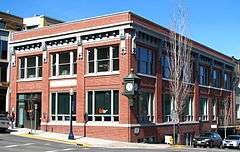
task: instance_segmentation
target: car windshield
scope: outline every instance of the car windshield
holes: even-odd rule
[[[212,134],[210,133],[204,133],[200,134],[200,137],[211,137]]]
[[[234,140],[239,140],[240,138],[240,136],[229,136],[225,139]]]

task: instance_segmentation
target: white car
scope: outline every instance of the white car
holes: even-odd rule
[[[7,116],[3,114],[0,114],[0,129],[3,130],[7,130],[9,127],[9,120]]]
[[[240,149],[240,135],[229,135],[228,137],[223,140],[222,146],[223,148],[227,147],[231,147]]]

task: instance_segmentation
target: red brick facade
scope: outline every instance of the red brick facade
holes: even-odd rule
[[[13,107],[18,110],[17,95],[23,93],[41,93],[41,129],[48,131],[68,133],[69,129],[69,121],[65,122],[55,122],[51,121],[50,101],[50,97],[51,92],[68,92],[72,87],[76,93],[76,122],[73,123],[73,130],[74,134],[100,138],[134,142],[141,142],[146,138],[153,137],[158,141],[162,142],[164,139],[164,135],[172,135],[172,124],[163,122],[163,95],[167,90],[167,80],[162,78],[161,55],[158,47],[143,42],[137,41],[135,45],[150,48],[155,52],[156,59],[155,64],[156,75],[152,76],[138,75],[142,78],[140,86],[141,90],[150,92],[154,94],[154,122],[145,124],[139,124],[137,120],[135,109],[129,106],[127,97],[123,95],[124,91],[124,87],[123,78],[129,74],[131,68],[137,70],[137,64],[136,55],[133,51],[134,42],[132,41],[135,30],[133,24],[148,29],[154,33],[158,33],[167,34],[168,30],[157,25],[132,13],[126,12],[107,16],[94,18],[76,22],[60,24],[29,31],[12,33],[10,44],[15,52],[12,56],[15,56],[15,63],[12,63],[11,70],[11,97],[9,110]],[[42,78],[38,80],[27,80],[25,81],[19,80],[19,58],[34,55],[44,55],[43,42],[64,38],[60,36],[78,37],[82,32],[98,30],[114,28],[120,31],[124,29],[125,39],[117,37],[104,40],[86,42],[82,40],[82,44],[75,43],[68,45],[57,47],[47,47],[46,62],[42,62]],[[194,119],[190,122],[184,122],[177,125],[177,130],[181,135],[182,143],[184,143],[184,134],[189,133],[195,135],[202,131],[211,130],[211,125],[218,123],[212,120],[211,100],[214,96],[220,99],[226,96],[230,96],[232,109],[234,111],[234,104],[231,91],[226,91],[223,89],[215,89],[211,87],[201,87],[197,81],[194,85],[191,93],[194,97]],[[84,118],[86,103],[86,93],[90,90],[119,90],[119,122],[89,122],[84,125]],[[109,73],[105,75],[87,75],[87,54],[88,48],[104,46],[110,45],[119,45],[119,72],[113,74]],[[53,52],[61,52],[69,50],[78,50],[77,64],[77,73],[75,76],[51,78],[51,59],[50,57]],[[209,121],[199,123],[199,97],[203,95],[208,98],[209,108],[208,106]],[[233,65],[232,59],[228,57],[196,42],[193,42],[194,47],[203,51],[208,54]],[[16,47],[36,42],[41,42],[42,46],[33,51],[24,51],[16,49]],[[231,112],[231,123],[234,124],[234,112]],[[68,80],[74,83],[76,79],[76,84],[70,85]],[[121,46],[122,43],[126,45],[123,49]],[[137,131],[136,127],[140,129],[139,134]],[[82,46],[82,52],[78,49]],[[68,83],[63,85],[63,82]]]

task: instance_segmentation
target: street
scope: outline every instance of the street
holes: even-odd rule
[[[21,137],[17,136],[11,135],[7,132],[0,132],[0,152],[63,152],[67,151],[72,152],[98,152],[102,151],[109,152],[127,152],[125,151],[132,152],[147,152],[145,151],[154,152],[162,152],[160,151],[169,152],[190,152],[188,151],[195,152],[206,152],[220,152],[224,151],[228,152],[233,151],[238,151],[240,150],[228,149],[224,149],[210,148],[212,149],[206,148],[190,148],[192,147],[186,148],[178,148],[158,149],[121,149],[101,148],[86,148],[80,147],[76,145],[71,145],[67,144],[48,141]]]

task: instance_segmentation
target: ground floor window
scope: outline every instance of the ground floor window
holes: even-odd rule
[[[171,100],[171,96],[168,94],[164,94],[163,97],[163,113],[164,115],[163,120],[164,122],[168,122],[172,121],[171,118],[171,111],[173,108],[173,106]]]
[[[217,99],[213,99],[212,102],[212,120],[214,120],[215,121],[217,117],[216,115],[217,113]]]
[[[73,96],[69,96],[71,95],[67,92],[60,92],[62,93],[56,92],[58,93],[51,93],[51,117],[53,121],[69,121],[70,119],[70,113],[71,107],[72,109],[72,113],[73,115],[72,120],[75,121],[76,121],[76,93],[73,94]],[[70,102],[72,101],[72,107],[71,106],[70,108],[71,103]]]
[[[201,97],[200,100],[200,116],[202,121],[204,121],[208,120],[208,102],[207,98],[203,97]]]
[[[88,91],[87,94],[86,110],[88,114],[88,120],[91,121],[119,121],[119,91],[117,90],[108,90],[104,91]]]
[[[40,127],[41,108],[41,93],[26,93],[24,94],[18,94],[17,97],[17,126],[19,127],[30,128],[34,128],[34,124],[30,123],[33,122],[35,118],[35,112],[37,117],[36,122],[36,128],[39,129]],[[37,110],[35,110],[35,105],[37,108]]]
[[[237,115],[236,113],[237,119],[240,119],[240,104],[236,104],[236,111]]]
[[[185,106],[185,110],[184,121],[193,121],[193,97],[187,97],[186,100]]]
[[[137,103],[138,119],[139,123],[144,123],[153,121],[153,95],[152,93],[142,92],[141,92],[138,99],[139,99]]]

